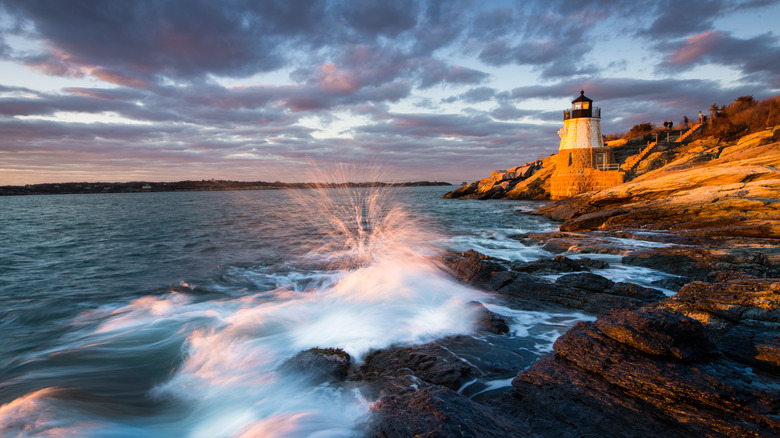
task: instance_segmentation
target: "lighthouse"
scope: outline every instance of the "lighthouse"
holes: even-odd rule
[[[582,90],[580,96],[573,100],[571,109],[563,110],[564,127],[558,132],[561,139],[555,170],[551,178],[551,199],[562,199],[582,193],[596,190],[600,190],[623,183],[624,173],[619,170],[611,149],[604,146],[600,123],[601,119],[601,109],[593,106],[593,100],[585,96]]]

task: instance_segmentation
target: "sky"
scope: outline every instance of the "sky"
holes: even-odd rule
[[[639,2],[632,0],[425,1],[421,0],[0,0],[0,186],[55,182],[218,180],[311,182],[312,169],[353,168],[355,180],[468,182],[557,152],[563,112],[582,89],[602,110],[601,133],[624,133],[637,123],[692,119],[715,103],[724,105],[745,94],[759,100],[780,94],[780,0],[671,0]]]

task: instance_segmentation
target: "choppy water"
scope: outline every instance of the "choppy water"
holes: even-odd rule
[[[470,249],[512,260],[528,260],[551,255],[505,237],[520,232],[551,230],[557,227],[543,218],[514,212],[533,203],[516,201],[459,201],[438,199],[448,188],[434,187],[391,190],[265,191],[112,194],[0,197],[0,436],[191,437],[349,436],[361,434],[354,425],[369,418],[370,403],[357,388],[327,384],[311,386],[278,371],[279,366],[298,352],[313,347],[341,347],[358,361],[373,349],[422,343],[449,335],[471,333],[474,325],[466,303],[476,299],[507,318],[519,343],[508,345],[529,361],[550,350],[553,340],[584,315],[516,311],[502,306],[489,295],[453,281],[432,257],[446,249]],[[510,383],[508,378],[476,384],[480,391]],[[627,280],[646,273],[624,269]]]

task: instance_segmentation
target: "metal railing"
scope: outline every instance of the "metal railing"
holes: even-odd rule
[[[563,110],[564,118],[562,119],[567,120],[571,118],[589,117],[596,118],[600,118],[600,107],[594,107],[589,109],[574,109],[576,110],[569,109]]]
[[[596,167],[597,170],[606,171],[620,170],[619,164],[617,163],[606,163],[602,164],[597,164]]]

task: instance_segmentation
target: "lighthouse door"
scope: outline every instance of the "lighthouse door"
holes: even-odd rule
[[[605,168],[605,155],[607,154],[601,153],[597,153],[596,156],[596,168],[599,169],[604,170]]]

